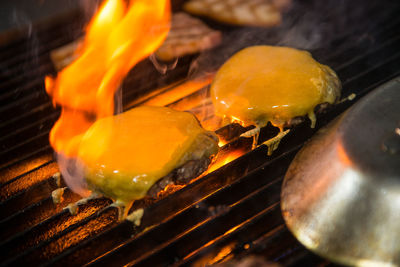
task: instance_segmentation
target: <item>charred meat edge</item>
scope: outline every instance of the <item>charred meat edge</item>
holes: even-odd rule
[[[163,190],[169,185],[184,185],[189,183],[193,179],[197,177],[202,173],[207,170],[214,156],[209,156],[209,153],[204,153],[199,159],[189,160],[179,167],[175,169],[167,175],[161,178],[148,190],[147,195],[151,197],[156,198],[159,192]],[[209,144],[206,142],[201,144],[197,149],[200,151],[206,151]],[[210,142],[218,142],[218,138],[213,134],[210,133],[206,134],[211,139]]]

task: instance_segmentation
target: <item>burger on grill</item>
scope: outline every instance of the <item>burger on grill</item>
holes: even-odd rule
[[[333,104],[340,99],[341,84],[335,72],[330,68],[315,61],[308,52],[286,47],[260,46],[254,46],[243,49],[231,57],[218,71],[211,86],[211,93],[216,113],[225,118],[225,122],[238,121],[244,126],[255,125],[255,129],[243,134],[244,137],[257,136],[261,127],[266,126],[268,122],[282,130],[277,137],[267,141],[270,153],[276,148],[280,140],[288,131],[283,131],[285,127],[290,127],[302,121],[306,115],[311,121],[311,127],[315,126],[316,119],[314,111],[318,107],[324,107],[328,104]]]
[[[149,194],[154,196],[168,184],[179,184],[186,183],[207,169],[213,157],[218,151],[218,139],[214,133],[204,130],[195,117],[191,113],[172,110],[171,108],[142,106],[115,116],[103,118],[95,122],[83,137],[79,148],[78,157],[85,167],[85,178],[89,188],[93,191],[100,193],[126,205]]]

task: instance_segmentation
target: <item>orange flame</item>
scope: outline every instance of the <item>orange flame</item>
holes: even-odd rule
[[[148,56],[158,48],[166,37],[169,30],[170,14],[170,5],[169,0],[132,0],[128,6],[124,0],[106,0],[89,24],[83,45],[79,49],[80,57],[59,73],[56,78],[46,77],[45,82],[47,92],[53,99],[54,104],[61,105],[63,109],[60,117],[50,133],[50,142],[56,151],[62,152],[68,156],[76,156],[80,138],[97,118],[113,115],[114,111],[114,94],[130,69],[141,60]]]
[[[221,147],[222,147],[227,144],[227,141],[222,139],[219,139],[219,141],[218,146]]]
[[[202,177],[203,176],[216,170],[227,164],[236,159],[240,157],[246,153],[246,151],[238,149],[230,152],[225,155],[221,155],[218,157],[217,157],[216,161],[211,164],[205,173],[202,174]]]

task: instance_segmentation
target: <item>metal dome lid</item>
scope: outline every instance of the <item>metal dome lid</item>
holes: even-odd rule
[[[340,263],[362,266],[372,265],[396,266],[400,264],[400,77],[378,88],[363,98],[348,111],[325,128],[321,129],[313,138],[296,156],[286,174],[282,187],[281,204],[283,215],[288,227],[301,243],[318,254]]]

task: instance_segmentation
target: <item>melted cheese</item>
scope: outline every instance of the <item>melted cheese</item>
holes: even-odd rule
[[[59,203],[63,202],[64,198],[63,197],[64,192],[66,188],[66,187],[62,188],[58,188],[52,191],[52,195],[51,193],[53,203],[55,204],[59,204]]]
[[[269,121],[274,125],[281,128],[287,122],[294,117],[308,115],[311,119],[315,117],[313,113],[315,106],[324,102],[333,103],[337,100],[340,89],[340,83],[335,73],[328,67],[320,64],[314,60],[308,52],[285,47],[255,46],[240,51],[230,58],[218,71],[211,87],[212,98],[218,115],[226,116],[231,119],[240,119],[244,125],[256,125],[262,127]]]
[[[85,134],[80,145],[78,157],[87,168],[86,179],[90,187],[116,200],[127,203],[145,196],[150,187],[158,180],[189,160],[198,159],[205,155],[211,156],[217,149],[217,142],[210,137],[208,132],[203,129],[191,113],[176,111],[163,107],[138,107],[127,112],[98,120]],[[211,143],[215,143],[215,146],[208,147],[205,151],[197,151],[200,142],[207,140]]]

